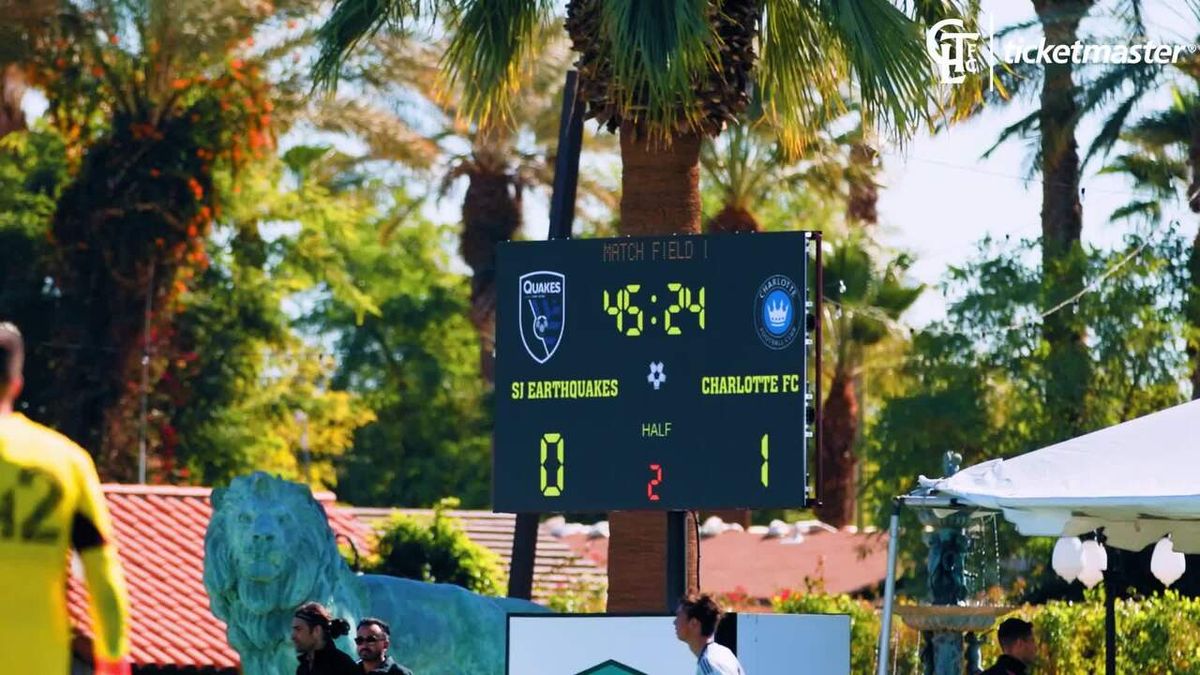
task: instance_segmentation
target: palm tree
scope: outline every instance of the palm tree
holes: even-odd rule
[[[1080,163],[1075,135],[1079,112],[1073,65],[1069,62],[1044,64],[1039,116],[1042,187],[1042,211],[1043,285],[1046,290],[1046,305],[1051,306],[1084,285],[1085,262],[1080,247],[1082,224],[1082,207],[1079,197]],[[1047,411],[1049,417],[1065,421],[1065,431],[1071,435],[1083,432],[1085,397],[1090,378],[1090,362],[1085,341],[1086,328],[1081,317],[1072,312],[1055,312],[1045,318],[1042,331],[1050,349],[1048,360]],[[1071,45],[1077,41],[1079,23],[1095,0],[1032,0],[1048,44]]]
[[[747,108],[751,80],[762,92],[765,125],[777,132],[785,150],[795,154],[812,134],[812,121],[838,105],[842,88],[852,79],[868,122],[904,133],[927,111],[930,74],[919,25],[886,0],[795,2],[783,0],[694,0],[690,2],[640,2],[636,0],[568,0],[565,26],[578,55],[579,93],[589,116],[611,131],[619,131],[622,163],[620,232],[629,236],[700,232],[699,156],[703,136],[718,134]],[[443,61],[445,82],[461,87],[464,111],[485,126],[509,122],[514,112],[513,97],[540,28],[550,22],[554,2],[500,3],[476,0],[449,3],[387,0],[372,3],[338,0],[322,32],[322,52],[317,72],[329,80],[348,49],[382,27],[406,27],[418,20],[438,21],[454,31]],[[625,513],[611,517],[609,610],[620,611],[660,607],[665,577],[665,516],[657,513]],[[915,2],[921,17],[953,11],[945,2]],[[695,579],[696,555],[691,555],[686,579]]]
[[[1177,185],[1185,183],[1187,203],[1192,212],[1200,214],[1200,95],[1194,86],[1190,92],[1174,88],[1171,106],[1165,110],[1145,116],[1124,131],[1121,137],[1134,146],[1134,151],[1117,157],[1104,171],[1124,173],[1132,178],[1142,196],[1113,213],[1113,219],[1143,217],[1156,221],[1162,218],[1161,204],[1177,197]],[[1198,231],[1187,262],[1188,280],[1185,290],[1186,348],[1189,361],[1192,399],[1200,399],[1200,231]]]
[[[702,182],[720,195],[719,210],[708,219],[705,230],[716,233],[731,232],[759,232],[762,228],[759,209],[780,195],[804,189],[811,194],[843,197],[845,177],[849,172],[849,159],[842,138],[823,131],[807,143],[799,157],[790,158],[775,139],[751,121],[731,126],[720,138],[706,140],[701,149]]]
[[[855,477],[857,461],[854,448],[861,419],[856,381],[863,369],[866,357],[870,350],[892,336],[897,320],[918,298],[924,287],[906,285],[903,277],[912,260],[904,254],[879,262],[880,252],[862,231],[851,231],[844,240],[833,245],[826,257],[823,294],[827,301],[824,320],[829,329],[832,355],[831,381],[823,423],[825,467],[824,481],[821,487],[822,505],[816,512],[822,521],[840,527],[853,523],[857,493]]]
[[[25,71],[33,57],[33,47],[37,35],[44,32],[56,9],[56,3],[45,0],[30,1],[20,0],[0,0],[0,16],[6,17],[0,24],[0,139],[11,132],[26,129],[26,122],[22,104],[27,86]]]
[[[139,402],[165,360],[145,358],[156,347],[166,353],[178,297],[204,265],[204,239],[218,210],[219,173],[272,148],[272,102],[267,99],[262,64],[243,49],[256,26],[304,6],[305,0],[264,3],[249,13],[238,2],[176,3],[114,1],[56,4],[56,14],[24,37],[31,83],[44,89],[49,105],[46,117],[66,142],[73,175],[59,198],[48,235],[54,243],[55,336],[72,348],[55,351],[47,361],[57,375],[51,423],[95,452],[104,477],[117,480],[134,480],[139,433]]]
[[[520,131],[506,126],[472,124],[460,114],[458,94],[438,89],[437,58],[447,45],[408,39],[388,39],[381,35],[362,42],[352,57],[339,66],[338,81],[353,85],[356,96],[318,102],[313,119],[319,127],[353,134],[407,168],[443,170],[438,194],[443,197],[464,177],[467,183],[461,207],[462,224],[458,250],[472,271],[469,316],[480,338],[480,371],[489,388],[494,381],[495,303],[495,252],[497,244],[510,239],[522,228],[524,191],[532,186],[547,185],[552,181],[549,141],[556,137],[561,83],[570,56],[563,35],[546,34],[537,39],[536,66],[522,77],[517,105],[525,114]],[[400,96],[415,94],[434,110],[418,109],[411,119],[369,101],[396,99],[398,88]],[[582,195],[604,201],[612,198],[593,181],[584,179],[579,182]],[[522,134],[532,138],[533,148],[521,148]]]

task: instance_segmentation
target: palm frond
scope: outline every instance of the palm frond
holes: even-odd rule
[[[841,84],[848,75],[854,80],[866,124],[887,129],[901,140],[914,128],[917,118],[925,115],[932,75],[919,26],[886,0],[824,0],[813,3],[800,0],[783,0],[767,4],[763,35],[761,77],[766,118],[778,131],[784,148],[790,155],[798,152],[807,138],[806,128],[814,115],[823,114],[840,104]]]
[[[484,126],[509,124],[512,120],[513,104],[522,79],[522,69],[532,62],[539,47],[536,38],[543,25],[549,22],[554,8],[553,0],[472,0],[461,4],[452,21],[453,36],[443,60],[446,82],[445,91],[460,92],[463,112]]]
[[[812,137],[812,119],[829,115],[832,110],[844,110],[842,99],[842,75],[850,69],[847,56],[826,26],[812,3],[795,0],[766,3],[765,16],[761,37],[761,63],[759,73],[760,95],[764,120],[776,129],[785,151],[795,157]]]
[[[312,114],[312,122],[321,129],[345,133],[362,139],[371,149],[372,158],[398,162],[419,169],[429,168],[437,159],[440,151],[437,144],[408,125],[404,120],[388,111],[354,100],[340,99],[321,103]]]
[[[1118,105],[1108,117],[1095,137],[1082,161],[1081,166],[1085,166],[1099,153],[1107,155],[1118,140],[1129,116],[1134,106],[1138,103],[1140,96],[1132,95]]]
[[[1145,117],[1140,120],[1127,130],[1125,137],[1130,142],[1143,147],[1160,148],[1175,144],[1182,144],[1188,142],[1191,132],[1191,121],[1187,112],[1179,106],[1173,107]]]
[[[1152,155],[1140,153],[1132,153],[1119,156],[1103,169],[1100,173],[1111,174],[1121,173],[1126,175],[1134,181],[1135,188],[1142,192],[1147,192],[1157,199],[1168,199],[1175,196],[1174,185],[1176,181],[1186,180],[1188,173],[1188,167],[1185,161],[1161,155]]]
[[[994,143],[980,156],[985,159],[989,158],[999,147],[1011,138],[1026,138],[1036,133],[1040,128],[1039,110],[1034,110],[1021,119],[1005,128]]]
[[[1137,200],[1117,208],[1110,214],[1109,221],[1114,223],[1123,220],[1141,218],[1153,222],[1161,220],[1162,213],[1161,204],[1158,200]]]
[[[319,53],[314,68],[314,81],[317,86],[329,89],[336,89],[341,67],[347,56],[362,40],[372,36],[384,27],[396,28],[403,27],[410,21],[416,21],[426,17],[433,18],[437,12],[437,0],[335,0],[330,16],[317,32]]]
[[[684,126],[698,127],[701,111],[695,100],[694,77],[715,67],[719,43],[707,15],[708,3],[704,0],[659,0],[652,2],[637,0],[609,0],[600,6],[603,30],[609,39],[609,61],[618,105],[627,112],[626,118],[650,130],[664,130],[676,127],[681,121]]]

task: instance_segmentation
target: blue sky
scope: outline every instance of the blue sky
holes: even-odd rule
[[[986,236],[1036,237],[1040,234],[1041,180],[1025,181],[1032,149],[1026,141],[1011,141],[985,160],[980,157],[1007,125],[1036,109],[1036,99],[1014,101],[934,136],[919,136],[901,149],[885,149],[883,189],[880,194],[880,213],[885,242],[917,254],[912,276],[923,283],[936,284],[949,266],[960,264],[971,258],[977,243]],[[1131,188],[1122,177],[1096,174],[1102,163],[1097,162],[1082,173],[1084,242],[1108,248],[1120,245],[1122,235],[1131,230],[1132,224],[1109,224],[1109,214],[1132,197]],[[1147,33],[1163,42],[1188,43],[1197,32],[1182,3],[1146,2]],[[1032,3],[1022,0],[983,1],[983,7],[999,27],[1034,19]],[[946,303],[938,292],[927,292],[904,318],[909,325],[921,326],[944,315]],[[1167,218],[1178,218],[1186,236],[1194,236],[1198,217],[1178,203],[1163,210]],[[1084,149],[1100,128],[1096,120],[1086,120],[1077,133],[1077,140]],[[1115,35],[1119,30],[1111,20],[1100,18],[1091,21],[1091,29]],[[1148,105],[1163,105],[1167,94],[1165,90]],[[1101,10],[1114,3],[1100,0]]]

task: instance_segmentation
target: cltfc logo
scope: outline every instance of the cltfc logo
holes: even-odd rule
[[[761,341],[770,349],[781,350],[791,345],[800,331],[800,322],[797,318],[797,308],[801,306],[798,287],[789,277],[782,275],[773,275],[763,282],[759,288],[755,298],[754,315],[756,331]]]
[[[565,278],[563,274],[549,271],[538,271],[522,275],[519,280],[520,326],[521,336],[527,353],[538,363],[544,363],[552,357],[561,342],[564,327],[565,311]]]

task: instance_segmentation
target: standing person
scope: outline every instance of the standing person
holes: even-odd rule
[[[93,632],[94,672],[98,675],[129,673],[128,648],[128,603],[109,517],[94,464],[87,452],[65,437],[13,411],[23,385],[24,344],[19,330],[12,323],[0,323],[0,570],[0,648],[6,673],[69,673],[71,631],[66,602],[68,548],[74,548],[81,560],[89,591]]]
[[[723,613],[717,604],[708,594],[696,596],[689,595],[682,598],[677,610],[674,625],[677,638],[686,643],[698,659],[697,664],[696,675],[746,675],[740,663],[732,651],[714,641],[715,632]]]
[[[1037,646],[1033,631],[1033,624],[1018,618],[1009,618],[1001,623],[996,633],[1003,653],[992,667],[984,671],[980,675],[1025,675],[1029,664],[1033,662],[1037,653]]]
[[[330,612],[322,604],[310,602],[302,605],[295,611],[291,629],[291,639],[298,653],[297,675],[358,675],[362,672],[351,656],[338,649],[334,642],[335,638],[349,634],[349,623],[343,619],[333,618]]]
[[[365,618],[358,623],[355,641],[360,659],[358,663],[362,673],[390,675],[414,675],[410,670],[396,663],[388,653],[390,642],[390,628],[386,622],[376,618]]]

